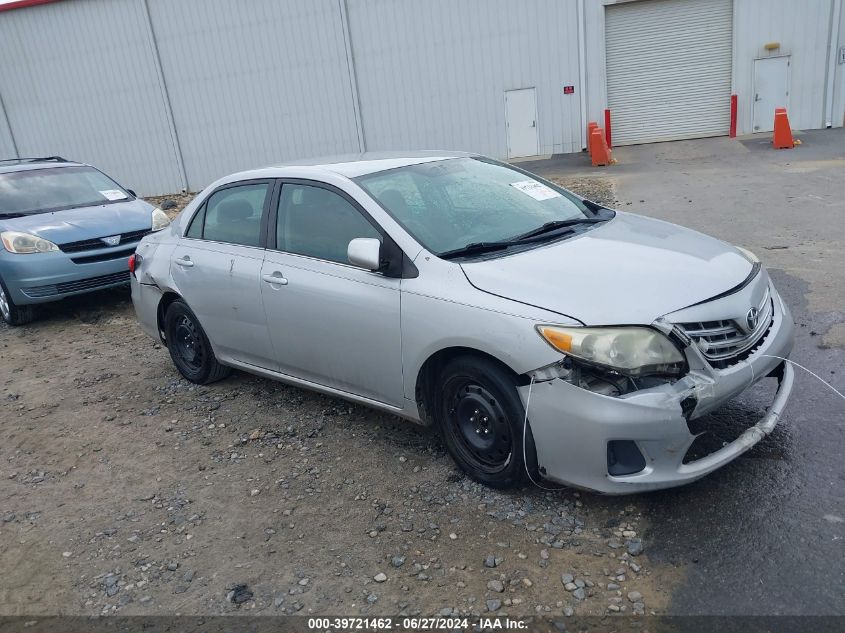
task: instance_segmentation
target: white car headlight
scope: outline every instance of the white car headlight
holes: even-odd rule
[[[159,231],[170,225],[170,220],[163,210],[158,208],[154,208],[151,215],[151,231]]]
[[[54,252],[59,250],[57,245],[49,241],[35,235],[16,231],[5,231],[0,234],[0,240],[7,251],[11,253],[22,254]]]
[[[663,334],[650,328],[642,327],[568,327],[541,325],[536,327],[541,336],[555,349],[574,358],[633,376],[662,373],[667,374],[676,374],[680,372],[685,360],[680,350]]]

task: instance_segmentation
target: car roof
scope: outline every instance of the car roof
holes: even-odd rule
[[[434,161],[476,156],[476,154],[466,152],[444,151],[430,150],[432,151],[398,152],[369,152],[313,158],[286,162],[281,164],[270,166],[274,168],[286,169],[293,167],[311,167],[335,173],[350,178],[386,170]]]
[[[16,158],[0,160],[0,174],[49,168],[75,167],[82,166],[85,164],[63,159],[59,157],[46,157],[42,158]]]

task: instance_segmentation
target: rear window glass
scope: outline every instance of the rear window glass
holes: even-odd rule
[[[88,166],[73,166],[25,170],[0,174],[0,214],[22,214],[26,215],[63,209],[106,204],[124,201],[131,197],[128,192],[100,171]]]
[[[268,183],[251,183],[243,185],[230,186],[212,194],[193,220],[186,237],[250,246],[260,246],[261,223],[264,204],[269,187]]]

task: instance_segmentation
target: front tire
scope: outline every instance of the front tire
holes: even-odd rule
[[[440,375],[438,404],[436,410],[436,420],[450,454],[461,469],[476,481],[495,488],[510,488],[523,482],[526,474],[523,452],[523,427],[525,412],[516,390],[517,384],[514,376],[494,361],[483,358],[468,356],[454,359],[446,365]],[[529,463],[533,462],[533,443],[530,437],[530,430],[526,432],[530,450]]]
[[[32,321],[35,315],[33,305],[16,305],[12,299],[11,295],[2,279],[0,279],[0,315],[6,323],[12,326],[18,326],[26,324]]]
[[[231,368],[223,365],[217,361],[207,337],[194,314],[183,300],[175,300],[168,307],[164,319],[165,339],[173,362],[183,377],[196,384],[208,384],[223,379],[231,373]]]

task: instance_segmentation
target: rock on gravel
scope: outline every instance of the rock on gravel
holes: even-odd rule
[[[634,538],[626,541],[625,545],[628,553],[632,556],[636,556],[640,555],[643,551],[643,545],[642,540],[638,538]]]
[[[487,582],[487,587],[488,589],[495,592],[500,593],[504,592],[504,584],[499,580],[494,579]]]
[[[253,593],[246,584],[235,584],[227,587],[226,601],[236,604],[241,604],[249,601],[253,599]]]
[[[379,573],[378,573],[374,576],[374,580],[378,583],[382,583],[386,581],[388,579],[386,574],[382,572]]]

